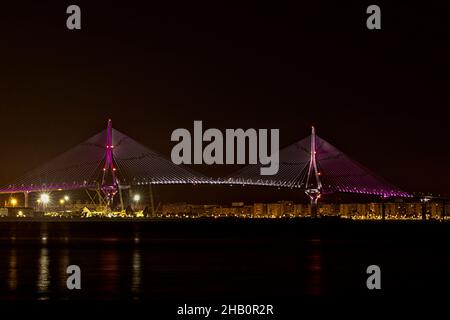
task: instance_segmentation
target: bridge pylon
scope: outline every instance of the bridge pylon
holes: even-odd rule
[[[107,203],[108,209],[112,205],[115,194],[118,192],[119,188],[116,171],[117,169],[114,159],[113,150],[114,149],[112,133],[112,121],[110,118],[107,125],[105,153],[105,160],[103,170],[103,174],[102,178],[101,189],[105,196]]]
[[[318,199],[320,198],[322,190],[322,185],[320,179],[320,172],[318,171],[316,157],[317,152],[316,149],[316,135],[314,126],[313,125],[311,135],[310,154],[310,158],[305,190],[306,195],[308,195],[311,201],[311,217],[316,218],[318,214]]]

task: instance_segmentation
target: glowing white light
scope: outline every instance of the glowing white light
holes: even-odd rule
[[[134,201],[136,202],[140,201],[141,198],[139,194],[135,194],[133,198]]]
[[[48,204],[50,202],[50,198],[49,194],[43,193],[42,195],[41,193],[40,199],[43,204]]]
[[[65,195],[64,198],[65,201],[69,201],[70,199],[71,198],[67,195]]]

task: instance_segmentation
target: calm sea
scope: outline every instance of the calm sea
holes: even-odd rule
[[[196,221],[94,221],[74,222],[0,221],[0,300],[70,300],[75,299],[98,300],[137,300],[156,299],[160,301],[181,300],[203,301],[208,300],[224,301],[231,300],[268,302],[286,298],[319,297],[354,297],[375,294],[366,287],[366,267],[375,264],[381,268],[382,290],[376,294],[421,296],[439,295],[450,285],[450,225],[437,222],[374,222],[283,220],[224,220]],[[81,290],[68,290],[66,286],[68,265],[78,265],[81,269]]]

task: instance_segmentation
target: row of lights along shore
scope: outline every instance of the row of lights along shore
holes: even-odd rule
[[[38,199],[35,201],[39,204],[48,205],[51,201],[50,195],[47,193],[42,193]],[[63,205],[67,203],[70,199],[69,195],[65,195],[64,197],[59,200],[59,204]],[[17,206],[18,202],[18,200],[14,197],[9,199],[9,205],[13,207]],[[133,197],[133,201],[137,203],[141,200],[141,196],[139,194],[135,194]]]

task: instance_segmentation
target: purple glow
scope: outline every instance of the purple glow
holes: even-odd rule
[[[112,124],[112,120],[110,118],[107,125],[106,142],[106,148],[105,163],[102,180],[101,189],[108,199],[110,202],[118,190],[118,186],[116,176],[116,169],[114,165],[113,150]]]
[[[107,129],[19,179],[15,183],[0,189],[0,193],[14,193],[68,190],[99,187],[108,197],[112,197],[118,190],[119,183],[127,185],[166,184],[208,184],[253,185],[304,190],[313,187],[320,187],[320,194],[329,194],[338,192],[374,195],[386,198],[393,197],[411,197],[411,195],[394,186],[350,158],[333,146],[313,133],[312,135],[284,149],[279,152],[280,168],[277,174],[269,178],[260,176],[260,165],[247,166],[235,174],[224,178],[213,179],[176,165],[127,136],[112,128],[112,121],[109,119]]]
[[[239,184],[243,181],[248,184],[297,188],[305,190],[312,189],[318,189],[311,186],[321,187],[319,193],[328,194],[338,192],[374,195],[385,197],[411,197],[411,195],[396,187],[358,163],[330,144],[316,135],[314,127],[310,136],[279,151],[279,170],[277,174],[271,177],[271,181],[262,180],[259,171],[260,165],[249,165],[224,179]]]
[[[97,184],[81,183],[75,183],[71,184],[65,183],[59,184],[37,185],[23,186],[19,186],[11,185],[6,188],[0,189],[0,194],[18,193],[31,192],[35,192],[58,191],[63,191],[90,188],[95,188]]]

